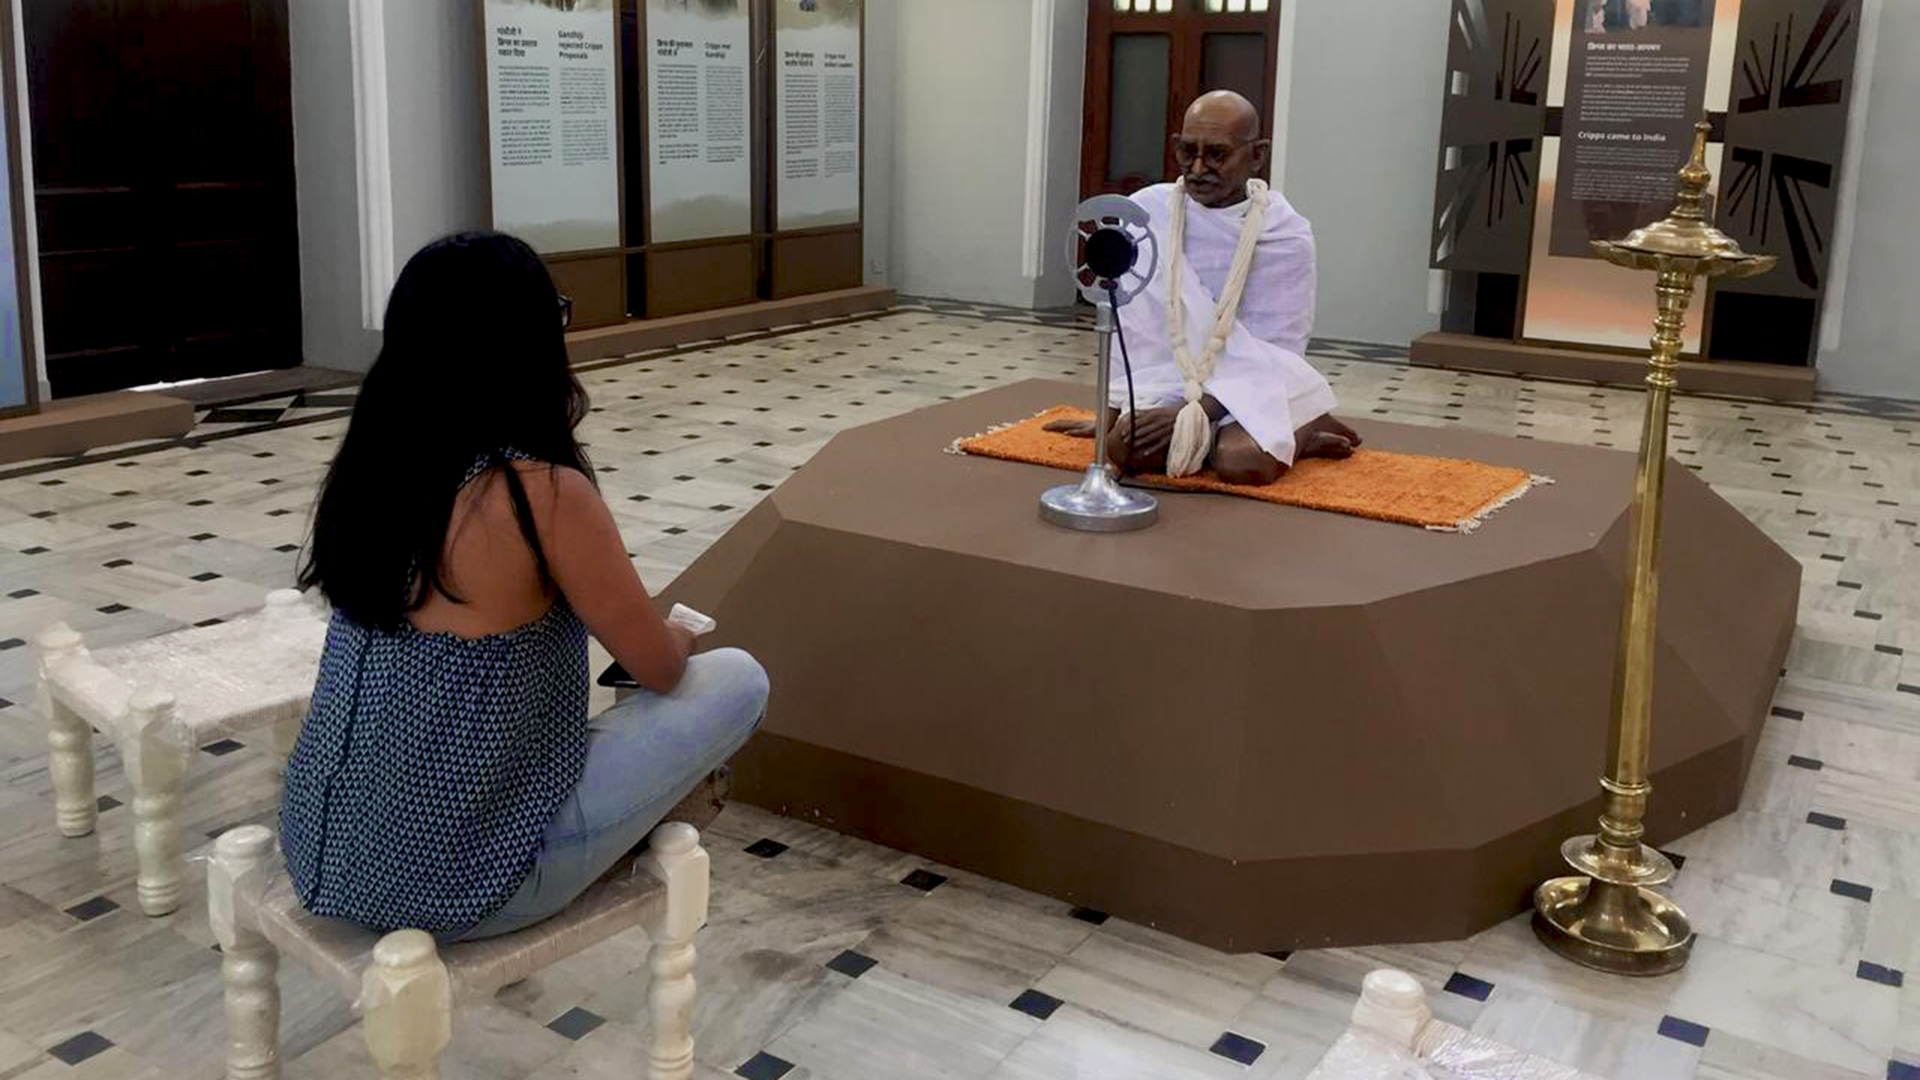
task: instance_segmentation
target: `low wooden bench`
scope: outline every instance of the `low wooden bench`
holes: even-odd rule
[[[232,621],[175,632],[129,645],[90,652],[79,633],[60,623],[38,636],[39,673],[48,723],[56,825],[65,837],[91,834],[97,822],[93,729],[117,743],[132,788],[140,906],[150,916],[168,915],[180,905],[182,873],[178,839],[178,804],[196,748],[267,729],[281,758],[290,752],[308,708],[327,631],[327,622],[295,589],[271,592],[262,611]]]
[[[438,948],[430,935],[415,929],[378,935],[347,922],[314,916],[299,904],[272,830],[248,825],[220,835],[208,872],[209,921],[222,951],[228,1080],[270,1080],[279,1076],[279,958],[288,955],[356,1002],[363,1016],[366,1041],[383,1080],[428,1080],[439,1076],[438,1059],[451,1039],[451,1010],[458,1004],[486,999],[503,988],[633,927],[642,926],[652,939],[648,1080],[685,1080],[693,1074],[694,937],[708,919],[709,861],[693,825],[672,821],[653,830],[646,853],[601,880],[559,915],[508,936]]]

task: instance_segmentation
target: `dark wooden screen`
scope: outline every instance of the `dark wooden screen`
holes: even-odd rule
[[[1717,224],[1750,252],[1778,254],[1780,266],[1770,274],[1718,286],[1714,295],[1710,343],[1713,357],[1804,365],[1812,362],[1829,275],[1839,182],[1861,19],[1861,0],[1743,0],[1720,183]]]
[[[1218,89],[1232,89],[1252,100],[1262,113],[1264,137],[1272,136],[1278,26],[1281,0],[1090,0],[1083,152],[1082,194],[1127,193],[1177,177],[1169,142],[1188,106],[1203,92]]]
[[[1545,131],[1555,9],[1554,0],[1452,0],[1446,78],[1430,255],[1432,267],[1453,272],[1447,329],[1510,338],[1516,331],[1520,284],[1528,263]]]
[[[301,360],[297,214],[294,189],[287,0],[25,0],[24,16],[48,372],[56,397],[148,383],[297,366]]]

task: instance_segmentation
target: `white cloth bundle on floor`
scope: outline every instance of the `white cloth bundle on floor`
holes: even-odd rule
[[[1237,319],[1204,386],[1269,454],[1288,466],[1295,460],[1295,429],[1335,409],[1335,396],[1324,378],[1302,358],[1312,327],[1315,292],[1314,248],[1311,227],[1278,193],[1269,192],[1267,211]],[[1141,295],[1119,311],[1131,360],[1136,405],[1143,409],[1185,404],[1187,383],[1173,357],[1169,324],[1171,212],[1177,186],[1165,183],[1141,190],[1132,198],[1149,211],[1162,252],[1162,267]],[[1214,330],[1215,307],[1226,285],[1248,207],[1246,203],[1218,211],[1188,200],[1182,283],[1187,343],[1195,356],[1202,355]],[[1109,404],[1123,411],[1128,407],[1126,378],[1116,371]]]

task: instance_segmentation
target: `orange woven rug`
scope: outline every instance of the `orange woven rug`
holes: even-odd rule
[[[1471,532],[1493,513],[1550,480],[1515,468],[1455,459],[1362,449],[1346,460],[1311,459],[1300,462],[1277,482],[1262,486],[1231,485],[1209,472],[1177,480],[1161,476],[1134,477],[1137,486],[1172,490],[1213,492],[1449,532]],[[1082,472],[1093,462],[1093,440],[1046,432],[1043,426],[1057,420],[1090,418],[1090,411],[1059,405],[1029,418],[954,441],[951,451]]]

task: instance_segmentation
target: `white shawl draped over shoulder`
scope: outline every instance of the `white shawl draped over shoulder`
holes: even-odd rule
[[[1312,327],[1315,298],[1315,256],[1311,225],[1276,192],[1269,192],[1269,205],[1237,321],[1205,387],[1269,454],[1288,466],[1295,460],[1295,429],[1335,409],[1335,396],[1325,379],[1302,358]],[[1136,402],[1141,409],[1184,403],[1184,381],[1173,357],[1169,333],[1169,235],[1174,184],[1160,184],[1142,190],[1131,197],[1149,211],[1160,248],[1160,267],[1143,293],[1119,311],[1132,363]],[[1244,206],[1215,211],[1190,200],[1187,209],[1184,280],[1185,329],[1194,354],[1204,351],[1245,218]],[[1128,405],[1125,373],[1115,370],[1110,405],[1123,411]]]

